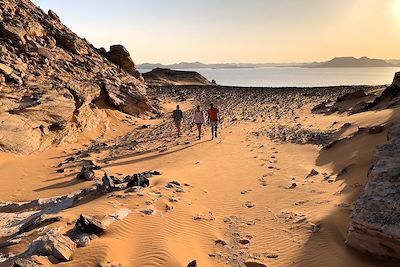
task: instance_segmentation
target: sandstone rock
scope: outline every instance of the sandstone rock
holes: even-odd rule
[[[53,59],[53,56],[50,50],[50,49],[43,47],[38,47],[37,50],[37,52],[39,55],[48,59]]]
[[[131,58],[130,59],[130,54],[127,50],[123,45],[112,45],[108,54],[109,59],[116,64],[121,67],[128,72],[135,69],[135,65]]]
[[[1,63],[0,68],[0,82],[2,92],[13,92],[9,94],[0,94],[0,150],[26,154],[46,149],[51,145],[74,141],[82,131],[104,128],[108,123],[108,114],[98,107],[99,102],[109,108],[114,108],[131,115],[140,116],[146,113],[156,112],[146,97],[146,87],[141,78],[136,78],[109,61],[104,59],[90,43],[84,39],[80,38],[60,22],[59,17],[50,10],[48,15],[28,0],[8,0],[2,2],[0,29],[2,36],[0,40]],[[32,95],[40,95],[40,103],[29,100]],[[115,87],[105,87],[111,84]],[[24,90],[19,90],[22,85]]]
[[[41,37],[45,35],[46,34],[44,29],[41,25],[40,23],[33,21],[27,23],[26,28],[27,35],[31,37]]]
[[[364,252],[367,252],[382,258],[389,258],[400,259],[400,211],[397,207],[399,206],[400,184],[400,160],[399,156],[400,150],[400,122],[390,128],[388,136],[389,142],[388,144],[377,147],[373,158],[372,166],[369,172],[369,180],[364,190],[357,201],[351,219],[347,237],[346,244]]]
[[[18,42],[19,40],[23,45],[26,42],[24,38],[26,34],[26,32],[24,28],[3,23],[2,26],[2,32],[6,37],[10,38],[10,39]]]
[[[0,63],[0,72],[1,72],[6,75],[8,75],[12,74],[13,70],[12,68],[4,64]]]
[[[31,255],[54,256],[57,259],[61,261],[69,261],[73,253],[77,249],[76,245],[69,237],[62,235],[56,231],[52,230],[45,234],[45,235],[38,238],[31,243],[26,254]]]

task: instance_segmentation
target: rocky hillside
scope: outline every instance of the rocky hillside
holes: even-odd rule
[[[162,68],[156,68],[149,72],[143,74],[146,84],[154,86],[180,85],[210,85],[213,84],[200,74],[198,72],[190,71],[180,71]]]
[[[346,243],[351,246],[361,251],[370,253],[382,258],[400,259],[400,212],[399,207],[400,197],[400,160],[399,156],[400,150],[400,123],[396,122],[390,129],[388,135],[388,144],[377,147],[373,158],[373,162],[368,175],[369,180],[363,192],[356,203],[349,227]],[[390,107],[400,104],[400,73],[396,73],[393,83],[383,92],[381,97],[374,101],[374,108],[380,105],[384,102],[391,103]]]
[[[79,132],[97,128],[103,123],[105,114],[100,107],[111,107],[131,115],[138,116],[147,112],[154,112],[153,108],[145,96],[146,90],[143,79],[136,70],[133,62],[125,48],[121,46],[112,46],[109,52],[104,49],[97,50],[86,40],[79,37],[62,24],[57,14],[50,10],[47,14],[28,0],[0,0],[0,125],[0,150],[21,153],[28,153],[46,148],[52,144],[74,139]]]

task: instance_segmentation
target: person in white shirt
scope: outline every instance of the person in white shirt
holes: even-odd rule
[[[202,139],[201,138],[202,126],[205,122],[205,118],[204,113],[205,112],[201,111],[200,106],[197,106],[197,107],[194,113],[193,121],[196,125],[198,130],[198,140]]]

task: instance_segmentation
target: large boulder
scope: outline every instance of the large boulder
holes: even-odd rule
[[[111,45],[110,50],[107,54],[108,59],[136,78],[141,80],[141,74],[137,70],[135,65],[127,49],[122,45]]]
[[[346,244],[361,251],[369,253],[381,258],[387,258],[400,259],[400,209],[398,208],[400,205],[400,156],[400,123],[396,123],[389,131],[388,138],[390,143],[377,147],[373,159],[373,163],[369,173],[369,180],[364,190],[357,201],[352,215],[347,237]]]

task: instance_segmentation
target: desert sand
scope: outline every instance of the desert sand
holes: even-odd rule
[[[146,82],[137,69],[127,49],[121,45],[111,45],[109,49],[94,47],[89,41],[78,36],[63,24],[57,14],[50,10],[46,13],[28,0],[2,1],[0,16],[0,183],[0,266],[75,266],[79,267],[116,266],[134,267],[143,266],[183,267],[232,266],[244,267],[281,266],[311,267],[316,266],[399,266],[400,250],[399,170],[400,134],[400,73],[396,73],[392,86],[360,86],[313,88],[249,88],[218,86],[198,74],[159,70],[151,73]],[[218,138],[211,140],[210,127],[206,125],[201,140],[197,140],[197,133],[192,121],[194,108],[199,104],[205,112],[212,102],[221,112]],[[178,138],[170,115],[178,104],[184,112],[183,135]]]
[[[390,124],[399,120],[400,112],[398,106],[351,114],[350,110],[360,101],[376,98],[386,87],[280,88],[234,88],[193,86],[195,87],[164,87],[148,88],[148,95],[157,95],[162,116],[146,119],[117,120],[123,115],[117,111],[108,110],[109,118],[113,123],[105,134],[98,136],[94,133],[82,134],[77,142],[57,146],[40,153],[25,155],[1,154],[0,170],[3,178],[0,194],[1,204],[1,242],[17,238],[16,244],[0,248],[2,257],[11,257],[0,265],[9,266],[14,256],[24,252],[32,240],[52,229],[64,234],[71,230],[80,214],[92,216],[100,220],[115,219],[104,232],[85,246],[75,249],[69,262],[57,264],[63,266],[185,266],[195,260],[198,266],[398,266],[395,262],[383,261],[346,246],[345,240],[354,203],[367,181],[367,175],[376,145],[387,143],[386,136]],[[34,204],[20,204],[37,199],[49,202],[52,197],[66,195],[93,187],[95,183],[100,183],[104,173],[122,181],[126,175],[155,170],[161,173],[149,178],[150,186],[88,193],[72,204],[60,207],[53,202],[36,209]],[[192,109],[199,103],[205,110],[211,101],[220,109],[223,120],[218,139],[210,140],[210,129],[206,127],[201,140],[197,142],[195,131],[191,124]],[[337,103],[341,111],[320,113],[310,111],[324,100],[336,102],[336,96],[362,89],[369,94],[364,97],[347,100]],[[39,225],[17,237],[15,233],[32,215],[41,211],[49,218],[58,217],[55,222]],[[185,113],[184,134],[178,139],[169,115],[178,103]],[[83,181],[76,178],[81,168],[89,163],[97,165],[94,181]],[[358,129],[368,129],[378,125],[385,125],[380,132],[372,134]],[[45,257],[36,257],[37,261],[49,263]],[[334,143],[340,139],[345,142]]]

